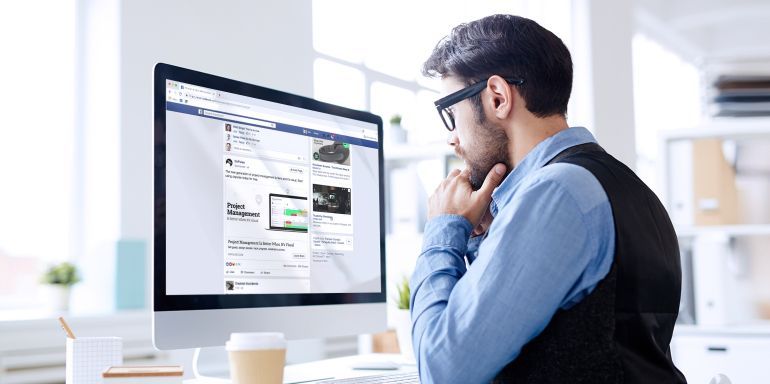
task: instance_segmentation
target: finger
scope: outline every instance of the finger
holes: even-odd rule
[[[439,185],[439,188],[444,189],[462,172],[458,169],[453,169],[447,176]]]
[[[435,189],[433,195],[439,194],[445,187],[447,182],[447,179],[445,179],[440,182]]]
[[[465,168],[457,175],[456,179],[461,179],[468,182],[470,181],[470,176],[471,172],[469,168]]]
[[[449,184],[454,179],[456,175],[452,174],[455,172],[450,172],[450,174],[443,180],[439,183],[439,189],[445,189]]]
[[[466,168],[456,174],[455,177],[448,178],[444,181],[446,181],[447,186],[452,185],[461,185],[466,184],[470,187],[470,170]]]
[[[486,177],[479,191],[483,196],[491,196],[493,189],[497,187],[502,181],[505,174],[506,167],[503,163],[498,163],[492,168]]]

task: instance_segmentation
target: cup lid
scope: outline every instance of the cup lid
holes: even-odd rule
[[[251,333],[231,333],[230,339],[226,342],[225,347],[227,351],[249,350],[262,349],[281,349],[286,348],[286,341],[283,333],[277,332],[253,332]]]

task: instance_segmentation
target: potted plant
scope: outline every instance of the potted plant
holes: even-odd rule
[[[81,280],[80,279],[76,266],[68,262],[63,262],[49,267],[44,273],[41,278],[41,282],[47,286],[48,295],[48,306],[54,311],[68,311],[69,306],[71,287]]]
[[[410,290],[408,278],[405,275],[396,287],[396,295],[395,300],[397,309],[395,317],[396,334],[401,354],[407,360],[412,361],[415,359],[411,334],[412,326],[410,314]]]
[[[407,131],[403,128],[401,124],[402,120],[402,116],[399,114],[395,114],[389,119],[390,124],[389,133],[388,131],[390,143],[395,144],[404,144],[407,140]]]

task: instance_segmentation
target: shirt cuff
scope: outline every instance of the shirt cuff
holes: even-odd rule
[[[427,222],[424,231],[423,252],[434,247],[441,247],[443,248],[450,247],[459,251],[461,255],[465,253],[472,229],[471,224],[463,215],[450,214],[438,216]]]

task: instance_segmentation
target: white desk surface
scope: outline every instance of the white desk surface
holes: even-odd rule
[[[323,360],[299,364],[286,365],[284,373],[284,383],[312,383],[319,380],[330,379],[339,379],[395,373],[416,372],[416,364],[405,361],[399,354],[364,354]],[[351,365],[369,362],[381,362],[384,361],[392,361],[399,365],[398,370],[385,370],[353,369]],[[229,384],[230,380],[218,379],[195,379],[183,381],[187,384]]]

